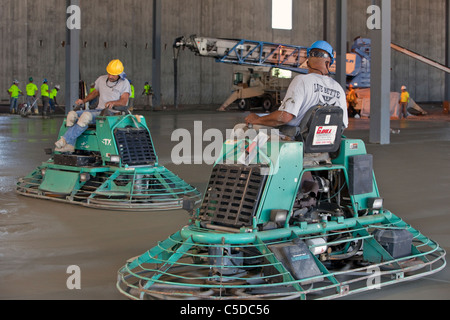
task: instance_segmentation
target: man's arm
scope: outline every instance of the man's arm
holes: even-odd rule
[[[260,117],[252,112],[249,116],[248,115],[245,119],[246,124],[252,124],[268,126],[275,127],[286,124],[287,123],[291,121],[294,117],[295,116],[287,112],[277,110],[279,111],[275,111],[270,114],[266,116]]]
[[[78,105],[85,104],[87,102],[91,101],[98,96],[99,96],[99,94],[98,90],[94,89],[94,91],[90,92],[86,98],[83,99],[79,99],[74,103]]]
[[[111,108],[115,106],[125,106],[128,104],[128,100],[130,95],[128,92],[126,92],[122,94],[119,100],[114,101],[110,101],[104,104],[106,108]]]

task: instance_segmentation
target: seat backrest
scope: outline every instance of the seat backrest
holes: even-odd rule
[[[343,111],[340,107],[330,106],[322,106],[318,105],[309,109],[303,118],[299,126],[299,133],[295,139],[304,142],[304,153],[310,153],[335,152],[339,149],[343,130]]]

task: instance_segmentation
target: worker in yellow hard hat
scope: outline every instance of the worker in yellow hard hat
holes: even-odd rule
[[[95,109],[75,111],[70,111],[67,116],[66,125],[69,129],[55,144],[55,151],[64,152],[74,152],[74,147],[77,139],[87,128],[90,123],[95,123],[95,119],[105,108],[110,109],[115,106],[127,106],[131,91],[129,82],[124,75],[124,66],[120,60],[116,59],[110,61],[106,68],[107,74],[99,77],[95,82],[94,90],[90,92],[86,98],[82,99],[78,99],[75,103],[78,105],[82,105],[93,100],[98,96],[99,102]]]

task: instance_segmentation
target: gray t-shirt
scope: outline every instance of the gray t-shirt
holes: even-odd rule
[[[123,93],[129,93],[131,96],[131,90],[129,80],[120,78],[117,82],[108,81],[108,75],[103,75],[98,78],[95,82],[95,88],[99,93],[99,101],[98,106],[95,108],[102,111],[105,107],[106,102],[119,100]]]
[[[306,75],[297,75],[292,81],[288,89],[285,97],[281,104],[279,110],[287,112],[293,115],[294,119],[289,122],[288,125],[293,126],[298,126],[306,112],[312,107],[317,105],[328,106],[336,106],[343,109],[343,118],[344,126],[348,127],[348,117],[346,99],[345,93],[340,84],[330,77],[316,74],[308,74]]]

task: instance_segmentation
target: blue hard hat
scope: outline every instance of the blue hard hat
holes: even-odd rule
[[[49,82],[48,81],[45,77],[43,80],[43,83]]]
[[[318,49],[322,50],[326,52],[330,55],[331,59],[330,67],[334,62],[334,52],[333,48],[328,42],[321,40],[314,42],[307,50],[307,55],[309,58],[310,52],[313,49]]]

